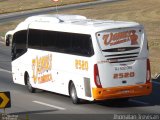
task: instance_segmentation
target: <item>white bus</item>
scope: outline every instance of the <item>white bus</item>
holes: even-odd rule
[[[39,15],[30,17],[18,25],[14,31],[12,45],[12,63],[13,81],[18,84],[27,85],[30,92],[35,92],[36,89],[40,89],[70,96],[74,104],[79,103],[81,99],[91,101],[95,100],[118,99],[127,99],[132,97],[148,95],[152,92],[152,87],[150,65],[148,57],[148,52],[147,41],[143,26],[137,23],[133,22],[87,19],[86,17],[78,15]]]

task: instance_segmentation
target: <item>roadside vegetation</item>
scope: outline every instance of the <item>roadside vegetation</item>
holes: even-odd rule
[[[152,77],[156,74],[160,73],[160,0],[125,0],[117,2],[103,4],[99,5],[86,7],[77,9],[64,11],[58,13],[74,14],[78,14],[86,16],[89,18],[94,19],[105,19],[116,20],[129,21],[133,21],[138,22],[144,25],[149,45],[149,52],[151,63]],[[18,20],[3,24],[0,24],[1,28],[0,31],[0,35],[4,36],[5,32],[14,28],[21,20],[16,21]],[[48,1],[46,0],[34,0],[32,4],[37,4],[37,5],[36,9],[40,3],[35,1]],[[26,2],[32,0],[23,0],[24,5],[25,7]],[[1,6],[2,1],[7,1],[7,0],[1,0],[0,1],[0,9],[2,9]],[[65,0],[68,1],[76,1],[74,0]],[[14,2],[12,0],[8,0],[9,1],[10,1]],[[19,1],[18,0],[14,0],[15,1]],[[84,1],[86,0],[82,0],[80,1]],[[55,3],[51,3],[49,4],[53,4]]]
[[[56,6],[71,4],[80,3],[85,2],[94,1],[96,0],[59,0],[59,2],[53,2],[53,0],[0,0],[0,14],[8,13],[13,12],[28,10],[42,8],[52,7],[58,5]]]

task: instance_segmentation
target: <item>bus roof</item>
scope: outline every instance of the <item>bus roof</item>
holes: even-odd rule
[[[37,26],[39,29],[41,23],[49,23],[48,28],[50,30],[63,30],[64,32],[66,31],[70,31],[70,33],[73,29],[73,31],[78,30],[81,34],[81,32],[86,34],[93,33],[109,29],[122,28],[133,27],[141,25],[135,22],[118,21],[108,20],[102,20],[88,19],[84,16],[78,15],[73,15],[55,14],[45,14],[47,15],[42,15],[32,16],[28,18],[16,27],[18,28],[16,29],[27,29],[29,25],[33,23],[33,22],[38,24],[34,25],[35,29]],[[69,30],[68,30],[68,26],[71,29]],[[44,28],[44,26],[42,25],[43,27],[41,28]],[[45,26],[46,28],[47,30],[47,26]],[[55,27],[50,27],[53,26]],[[85,28],[85,32],[84,30]]]

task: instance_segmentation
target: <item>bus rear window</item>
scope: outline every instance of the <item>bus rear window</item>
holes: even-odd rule
[[[140,48],[141,42],[141,36],[143,33],[141,29],[142,28],[136,27],[138,28],[130,28],[116,29],[104,31],[97,33],[97,36],[100,47],[103,52],[121,52],[130,51]]]

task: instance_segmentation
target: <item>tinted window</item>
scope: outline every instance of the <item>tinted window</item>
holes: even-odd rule
[[[73,33],[59,32],[55,31],[37,30],[30,29],[29,32],[29,41],[28,39],[29,47],[31,48],[40,49],[50,51],[65,53],[77,55],[88,56],[92,56],[94,54],[92,45],[91,36],[89,35]]]
[[[72,53],[78,54],[81,55],[85,55],[89,56],[93,55],[93,49],[92,45],[91,36],[87,35],[75,34],[73,34],[71,38],[72,40]]]
[[[43,32],[39,30],[37,30],[31,29],[33,30],[29,30],[28,43],[28,47],[38,49],[42,48],[41,47],[41,45],[43,37]]]
[[[13,60],[17,58],[23,54],[27,51],[26,44],[27,46],[26,42],[27,44],[27,30],[24,30],[16,32],[13,36],[12,47],[12,60]]]

